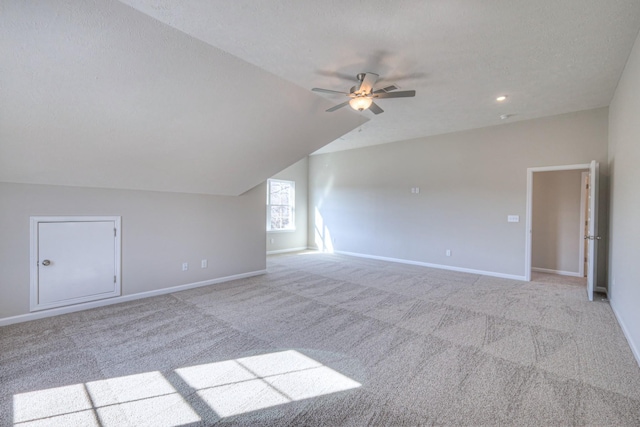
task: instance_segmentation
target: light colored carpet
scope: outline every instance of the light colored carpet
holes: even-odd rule
[[[586,302],[584,286],[568,283],[529,283],[328,254],[303,253],[269,257],[267,275],[0,328],[0,424],[9,426],[98,425],[106,426],[291,425],[362,426],[367,425],[640,426],[640,370],[607,302]]]
[[[532,281],[541,283],[562,284],[568,284],[581,285],[586,287],[587,283],[587,277],[580,277],[566,276],[555,274],[546,273],[538,272],[533,272],[531,277]]]

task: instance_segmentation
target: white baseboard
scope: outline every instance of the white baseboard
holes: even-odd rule
[[[626,325],[619,314],[616,308],[615,300],[610,300],[610,305],[615,316],[622,330],[624,335],[639,366],[640,368],[640,349],[633,340],[629,331]]]
[[[557,270],[541,268],[533,267],[530,269],[533,271],[551,274],[576,277],[584,277],[578,272],[573,272]]]
[[[608,295],[608,289],[606,287],[596,286],[595,287],[594,291],[597,292],[604,293]]]
[[[90,309],[125,302],[156,296],[211,285],[254,276],[265,274],[268,270],[260,270],[256,271],[244,273],[203,281],[186,284],[155,290],[90,302],[77,304],[69,306],[56,308],[20,315],[10,317],[0,318],[0,326],[4,326],[24,322]]]
[[[343,251],[334,251],[334,253],[339,254],[385,261],[422,266],[432,268],[454,271],[489,276],[524,281],[525,281],[525,276],[521,276],[487,271],[451,266],[428,263],[402,259],[355,253]]]
[[[296,248],[292,248],[279,250],[269,251],[266,252],[267,255],[279,254],[283,253],[296,252],[303,251],[309,249],[306,247],[300,247]]]

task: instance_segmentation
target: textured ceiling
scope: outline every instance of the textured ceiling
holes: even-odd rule
[[[309,90],[313,86],[346,91],[352,84],[337,75],[353,76],[362,71],[374,72],[405,89],[417,89],[417,98],[379,100],[385,114],[374,116],[369,112],[360,113],[372,120],[320,151],[331,151],[500,124],[502,114],[511,114],[509,121],[522,120],[600,107],[608,105],[640,26],[640,0],[519,0],[503,1],[451,0],[357,1],[353,0],[223,1],[199,0],[124,0],[128,4],[176,28]],[[498,105],[494,99],[501,94],[509,94],[507,102]],[[340,96],[316,95],[325,97],[335,104],[344,101]]]
[[[327,152],[500,124],[502,113],[511,115],[508,122],[608,106],[640,25],[640,0],[490,0],[388,1],[322,0],[255,1],[167,0],[64,0],[34,1],[0,0],[0,181],[238,195],[311,152]],[[387,82],[418,91],[415,98],[379,100],[385,114],[357,113],[347,107],[330,114],[323,111],[345,99],[340,96],[311,93],[312,86],[346,91],[359,71],[377,72]],[[502,105],[494,101],[500,93],[510,96]]]
[[[327,115],[323,111],[333,104],[300,87],[158,21],[119,2],[95,1],[16,1],[0,3],[0,181],[12,182],[230,195],[241,194],[293,163],[366,121],[365,117],[346,109],[338,115]]]

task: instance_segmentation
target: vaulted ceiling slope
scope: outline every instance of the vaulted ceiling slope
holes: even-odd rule
[[[265,1],[245,0],[223,1],[199,0],[123,0],[128,4],[182,31],[256,65],[304,88],[318,87],[343,90],[352,86],[356,73],[367,71],[374,72],[405,89],[417,89],[417,97],[408,99],[380,100],[379,104],[386,111],[363,126],[324,148],[322,152],[345,149],[501,124],[500,115],[510,114],[509,122],[608,106],[640,26],[640,0],[404,0],[400,1],[378,0],[281,0]],[[505,92],[510,96],[500,105],[494,99]],[[323,95],[335,104],[342,101],[341,96]]]
[[[229,195],[239,195],[308,154],[366,122],[365,117],[347,109],[330,115],[324,112],[333,102],[153,18],[120,2],[72,0],[43,2],[8,0],[0,4],[0,181],[11,182]]]
[[[367,0],[264,0],[139,0],[107,1],[62,0],[40,1],[0,0],[0,181],[238,195],[308,154],[353,148],[500,124],[502,114],[510,114],[509,122],[608,106],[640,26],[640,0],[523,0],[501,1],[451,0]],[[348,91],[357,73],[365,71],[379,73],[387,82],[418,91],[415,98],[379,100],[385,114],[356,113],[345,107],[331,114],[323,111],[345,99],[339,96],[311,93],[312,86]],[[494,102],[499,94],[509,95],[505,103]]]

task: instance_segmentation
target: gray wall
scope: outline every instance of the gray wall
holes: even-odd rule
[[[594,159],[600,162],[602,175],[607,176],[607,108],[598,109],[474,130],[333,153],[311,156],[309,165],[310,203],[309,245],[317,245],[316,232],[339,251],[394,258],[520,276],[524,275],[526,188],[527,167],[533,167],[587,163]],[[507,223],[508,214],[520,215],[520,223]],[[410,187],[420,187],[420,194],[411,194]],[[601,217],[605,228],[607,219],[605,209]],[[446,248],[452,251],[452,257],[445,257]],[[328,233],[335,241],[329,242]]]
[[[640,364],[640,267],[638,245],[640,234],[640,191],[638,186],[640,176],[640,37],[636,41],[610,107],[609,162],[612,179],[611,209],[610,270],[609,274],[611,303],[623,327],[637,358]]]
[[[122,215],[122,293],[127,295],[265,269],[265,185],[261,185],[238,197],[123,190],[114,190],[56,186],[0,183],[0,319],[29,312],[29,217],[45,215]],[[208,269],[200,269],[200,259],[208,259]],[[181,272],[181,262],[190,262],[188,272]]]
[[[578,170],[539,172],[533,174],[532,233],[532,267],[564,272],[579,273],[580,245],[584,245],[580,228],[581,194],[582,188],[581,177],[582,171]]]
[[[296,227],[295,231],[267,231],[267,252],[274,252],[291,250],[303,248],[307,248],[308,198],[308,156],[301,160],[272,177],[272,178],[293,181],[295,182],[295,223]]]

